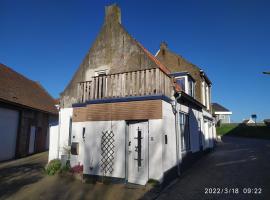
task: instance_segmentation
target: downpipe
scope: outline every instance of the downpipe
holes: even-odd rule
[[[175,116],[175,130],[176,146],[176,158],[177,164],[176,162],[177,166],[177,175],[180,176],[180,168],[179,163],[180,165],[179,152],[179,142],[180,130],[178,128],[178,115],[177,102],[181,97],[181,92],[180,94],[179,92],[177,97],[175,97],[174,106],[172,103],[173,112]]]

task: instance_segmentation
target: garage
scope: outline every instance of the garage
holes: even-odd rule
[[[0,144],[0,161],[11,159],[15,157],[16,145],[17,132],[19,119],[19,113],[18,111],[5,108],[0,108],[0,135],[1,141],[5,141]]]

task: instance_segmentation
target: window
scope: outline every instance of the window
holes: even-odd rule
[[[189,87],[188,94],[193,97],[195,96],[195,94],[194,85],[195,85],[193,80],[190,78],[189,79],[188,84],[189,82]]]
[[[105,94],[106,86],[106,72],[106,71],[104,70],[96,72],[97,76],[100,77],[102,77],[98,79],[97,86],[97,90],[98,98],[103,98]]]
[[[77,142],[72,142],[71,147],[71,154],[74,155],[78,155],[79,153],[79,143]]]
[[[185,78],[183,77],[181,78],[177,78],[176,82],[180,85],[182,90],[185,91]]]
[[[180,126],[181,142],[181,150],[184,151],[190,150],[190,138],[189,121],[189,116],[187,114],[181,113],[180,114]]]

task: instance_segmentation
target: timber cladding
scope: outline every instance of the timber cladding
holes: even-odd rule
[[[73,122],[95,121],[99,121],[122,120],[133,120],[156,119],[162,119],[162,100],[147,100],[146,101],[142,101],[120,102],[114,103],[92,104],[88,105],[85,107],[80,107],[74,108],[73,113]]]

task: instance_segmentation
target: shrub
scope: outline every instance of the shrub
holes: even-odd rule
[[[62,166],[60,170],[60,174],[61,173],[69,172],[71,169],[70,163],[71,162],[67,161],[66,165]]]
[[[53,159],[55,160],[51,160],[47,165],[45,169],[46,173],[49,175],[53,175],[60,171],[61,167],[61,161],[58,159]]]
[[[265,119],[264,122],[266,126],[270,126],[270,119]]]
[[[160,183],[158,180],[153,179],[149,179],[147,183],[154,187],[158,186]]]

